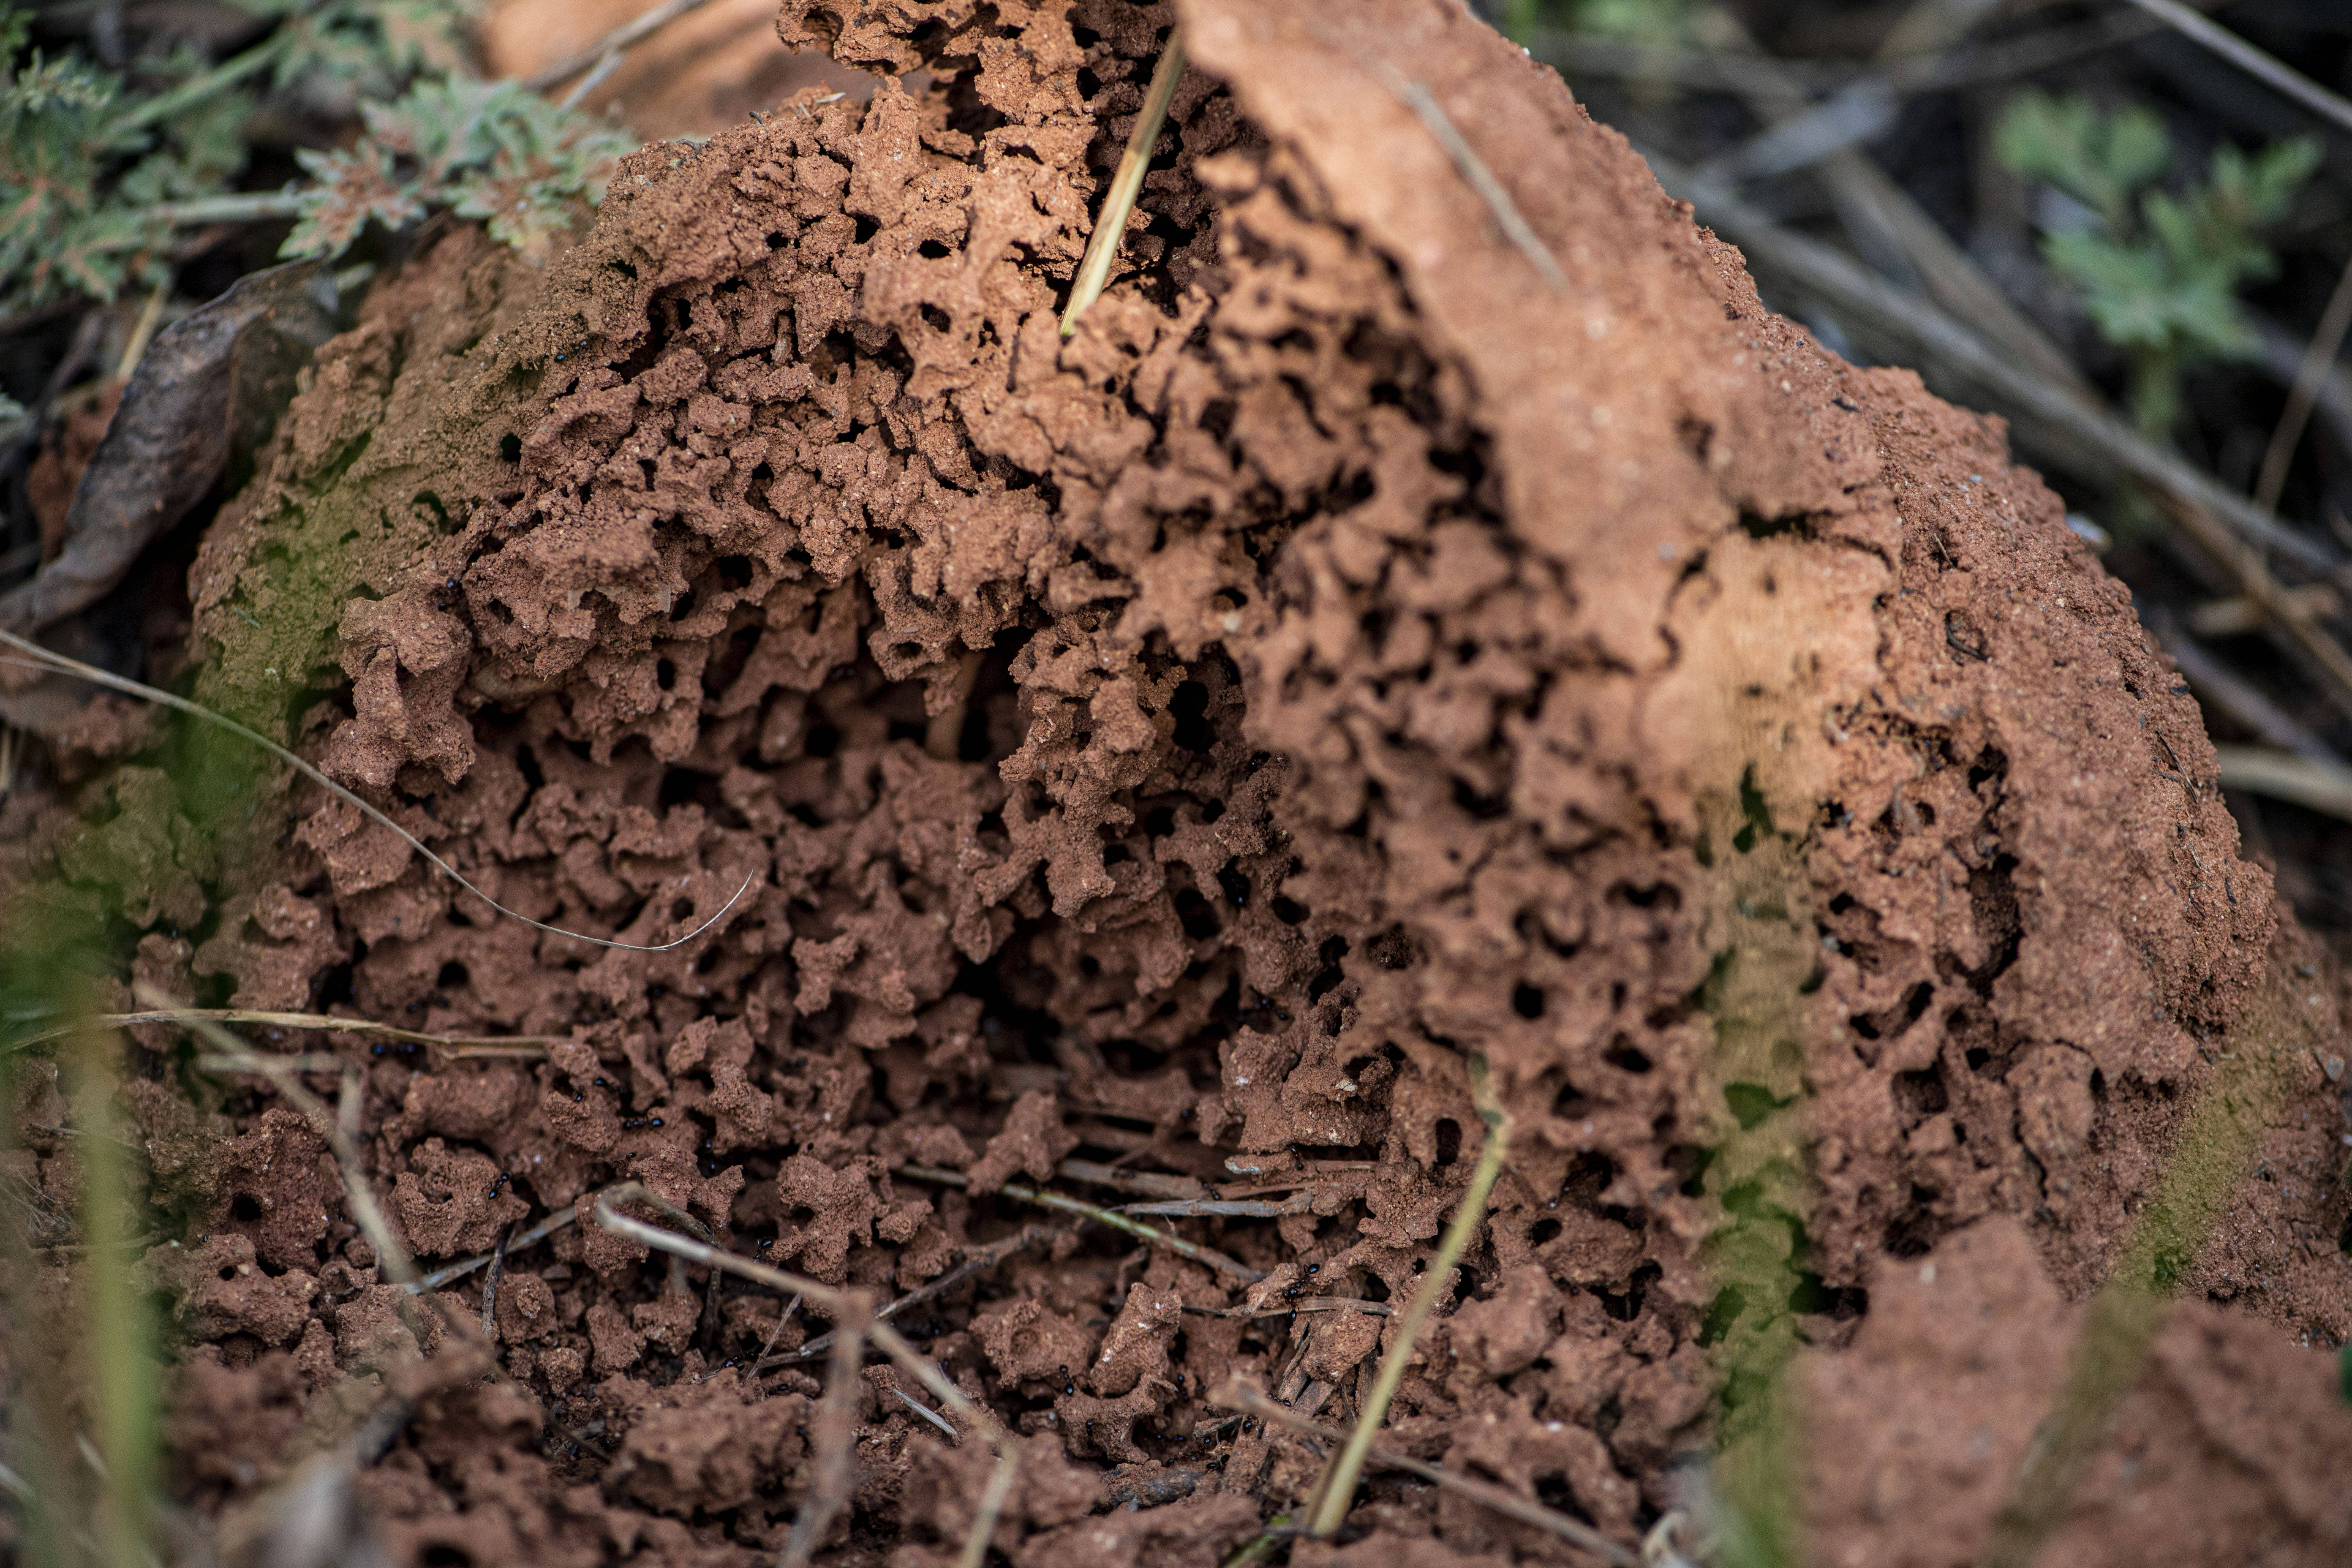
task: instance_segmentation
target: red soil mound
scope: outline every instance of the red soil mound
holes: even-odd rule
[[[2195,705],[1995,422],[1937,403],[1908,372],[1852,369],[1761,307],[1742,268],[1549,73],[1444,4],[787,4],[782,34],[877,73],[932,72],[923,95],[790,104],[761,123],[631,158],[588,239],[538,277],[459,231],[373,293],[359,329],[327,347],[267,474],[208,539],[194,583],[221,701],[281,710],[320,649],[247,625],[333,626],[348,700],[299,716],[330,768],[533,919],[647,944],[719,920],[668,952],[604,951],[493,918],[354,811],[312,800],[262,891],[199,948],[149,939],[158,977],[233,976],[240,1004],[350,1009],[428,1029],[567,1036],[543,1063],[365,1057],[376,1179],[428,1267],[615,1179],[635,1178],[779,1263],[895,1294],[1023,1220],[988,1190],[1080,1159],[1307,1198],[1277,1218],[1179,1222],[1267,1278],[1254,1287],[1167,1254],[1064,1239],[937,1299],[909,1331],[1033,1440],[999,1542],[1013,1563],[1212,1563],[1300,1495],[1317,1463],[1297,1441],[1229,1428],[1201,1396],[1234,1371],[1344,1424],[1375,1359],[1375,1316],[1210,1317],[1244,1300],[1409,1294],[1476,1147],[1464,1058],[1483,1054],[1520,1130],[1491,1215],[1393,1413],[1399,1444],[1568,1503],[1624,1542],[1671,1502],[1674,1461],[1708,1441],[1709,1151],[1738,1120],[1712,1072],[1707,979],[1729,941],[1723,809],[1801,852],[1781,920],[1819,956],[1788,1005],[1819,1190],[1801,1238],[1823,1442],[1885,1464],[1825,1466],[1816,1514],[1835,1562],[1959,1561],[1980,1537],[2067,1344],[2065,1314],[2112,1263],[2231,1027],[2276,963],[2336,1048],[2335,991],[2238,848]],[[575,1227],[508,1266],[497,1322],[521,1385],[442,1389],[364,1485],[402,1561],[749,1562],[780,1543],[800,1494],[814,1378],[746,1372],[777,1303],[700,1288],[619,1238]],[[2313,1389],[2352,1321],[2336,1102],[2313,1064],[2186,1285],[2254,1311],[2183,1318],[2126,1417],[2074,1539],[2081,1561],[2193,1561],[2206,1548],[2130,1499],[2189,1482],[2286,1562],[2340,1559],[2352,1420]],[[243,1118],[210,1168],[207,1265],[249,1247],[268,1284],[193,1275],[180,1450],[210,1505],[246,1494],[289,1462],[283,1436],[405,1334],[299,1128]],[[878,1392],[862,1408],[852,1549],[924,1563],[954,1552],[983,1466]],[[1180,13],[1193,51],[1114,286],[1065,343],[1055,317],[1155,54]],[[1566,1549],[1425,1489],[1377,1484],[1372,1542],[1293,1558],[1549,1556]],[[1415,104],[1420,89],[1501,178],[1562,279],[1516,247]],[[2215,1405],[2228,1367],[2279,1393],[2278,1423]],[[1999,1324],[1943,1319],[1919,1287],[1931,1263]],[[971,1194],[895,1174],[908,1161],[968,1172]]]

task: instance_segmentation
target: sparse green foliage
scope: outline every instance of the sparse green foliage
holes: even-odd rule
[[[2320,159],[2319,143],[2305,137],[2276,143],[2251,156],[2230,145],[2216,148],[2205,179],[2175,195],[2157,185],[2175,160],[2163,122],[2143,107],[2105,113],[2087,100],[2026,92],[2011,101],[1996,129],[1995,153],[2011,172],[2053,188],[2086,210],[2080,226],[2053,226],[2042,240],[2045,260],[2078,291],[2084,311],[2104,338],[2125,353],[2130,363],[2129,398],[2141,428],[2160,436],[2177,425],[2182,414],[2180,376],[2202,363],[2252,353],[2256,341],[2240,309],[2237,293],[2245,283],[2272,276],[2277,265],[2263,234],[2281,218]]]
[[[150,286],[162,279],[163,235],[139,210],[154,203],[217,193],[243,163],[243,151],[228,118],[243,111],[236,94],[190,101],[184,111],[138,122],[126,114],[123,80],[75,57],[54,59],[26,47],[29,26],[26,13],[11,11],[0,16],[0,57],[6,63],[0,85],[0,314],[35,310],[69,293],[108,300],[128,284]]]
[[[193,223],[293,216],[300,219],[285,249],[289,256],[336,254],[352,245],[372,219],[396,229],[441,206],[486,221],[495,237],[540,258],[596,203],[612,160],[632,144],[610,126],[557,107],[513,82],[484,82],[468,76],[459,30],[470,0],[237,0],[243,8],[275,24],[257,44],[215,65],[185,52],[108,72],[72,52],[56,58],[30,46],[31,13],[0,9],[0,317],[37,310],[75,296],[102,301],[165,281],[179,230]],[[297,154],[312,183],[289,195],[233,191],[248,163],[249,130],[261,95],[289,100],[307,115],[361,119],[366,131],[349,151]]]
[[[492,237],[540,259],[600,196],[611,164],[633,144],[620,133],[559,107],[515,82],[453,79],[421,80],[397,103],[362,105],[368,132],[352,150],[298,154],[318,184],[303,195],[303,216],[283,249],[287,256],[335,254],[349,245],[371,217],[393,228],[418,219],[429,206],[448,205],[463,216],[484,219]]]

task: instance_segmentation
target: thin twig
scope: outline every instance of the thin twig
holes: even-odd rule
[[[1468,1185],[1405,1313],[1394,1322],[1394,1337],[1381,1362],[1372,1389],[1346,1443],[1321,1477],[1311,1511],[1310,1533],[1324,1540],[1336,1534],[1350,1510],[1358,1480],[1374,1437],[1402,1382],[1418,1332],[1442,1296],[1453,1288],[1454,1268],[1484,1221],[1488,1199],[1507,1152],[1511,1121],[1489,1089],[1484,1058],[1473,1055],[1466,1062],[1474,1098],[1488,1133]]]
[[[543,1056],[548,1046],[563,1042],[553,1037],[444,1037],[409,1030],[371,1020],[310,1013],[288,1013],[230,1008],[214,1009],[179,1008],[174,1010],[99,1015],[89,1020],[91,1027],[119,1028],[136,1024],[173,1023],[194,1017],[218,1024],[346,1034],[396,1040],[444,1048],[454,1054],[486,1054],[489,1050],[527,1050]],[[62,1026],[16,1039],[8,1048],[21,1048],[74,1033],[80,1026]]]
[[[172,290],[169,279],[151,291],[119,358],[111,379],[118,384],[128,384],[158,329]]]
[[[569,90],[559,103],[559,107],[568,110],[577,109],[593,90],[617,70],[626,58],[623,51],[615,49],[606,52],[600,61]]]
[[[1055,1173],[1066,1179],[1095,1184],[1159,1199],[1181,1200],[1206,1195],[1209,1190],[1198,1178],[1155,1172],[1139,1171],[1070,1157],[1059,1163]]]
[[[804,1299],[797,1294],[791,1298],[781,1310],[777,1321],[772,1328],[758,1357],[754,1358],[752,1370],[754,1373],[762,1369],[772,1353],[776,1342],[786,1326],[797,1314]]]
[[[2017,425],[2036,422],[2074,438],[2154,493],[2203,509],[2237,537],[2320,575],[2336,576],[2341,564],[2329,548],[2279,521],[2103,411],[2092,408],[2006,357],[1946,313],[1878,279],[1832,247],[1781,227],[1748,203],[1719,188],[1696,184],[1670,160],[1644,150],[1663,185],[1691,198],[1705,221],[1745,251],[1752,264],[1779,274],[1877,331],[1904,340],[1963,374],[2009,405]]]
[[[1199,1315],[1233,1319],[1258,1320],[1323,1311],[1352,1310],[1363,1315],[1391,1316],[1393,1310],[1391,1303],[1357,1298],[1319,1296],[1269,1302],[1257,1307],[1215,1308],[1185,1304],[1183,1310]]]
[[[509,1253],[520,1251],[573,1223],[577,1215],[576,1205],[568,1205],[554,1212],[506,1244],[505,1250]],[[484,1254],[443,1268],[423,1277],[408,1287],[413,1293],[438,1289],[489,1264],[495,1255]]]
[[[2342,759],[2312,731],[2181,630],[2164,608],[2153,607],[2145,615],[2147,627],[2202,702],[2252,732],[2267,745],[2316,762],[2342,766]]]
[[[862,1292],[846,1292],[836,1320],[836,1342],[829,1363],[826,1392],[813,1426],[815,1449],[811,1494],[798,1512],[778,1560],[779,1568],[805,1568],[853,1489],[856,1409],[865,1341],[871,1312],[870,1300]]]
[[[1361,63],[1414,113],[1449,157],[1464,180],[1486,205],[1505,236],[1526,258],[1554,292],[1567,292],[1570,281],[1549,249],[1521,215],[1511,196],[1423,84],[1405,77],[1382,58],[1366,56]]]
[[[2347,258],[2310,344],[2299,364],[2284,410],[2267,446],[2253,496],[2256,508],[2273,511],[2285,482],[2292,457],[2352,322],[2352,258]]]
[[[1374,1445],[1368,1447],[1367,1458],[1381,1468],[1402,1470],[1555,1535],[1622,1568],[1641,1568],[1641,1559],[1633,1552],[1581,1521],[1490,1484],[1441,1468],[1392,1449]],[[1260,1389],[1235,1379],[1209,1399],[1213,1405],[1240,1411],[1295,1434],[1337,1443],[1347,1440],[1347,1436],[1314,1421],[1270,1398]]]
[[[142,982],[133,984],[134,995],[146,1005],[173,1015],[171,1020],[203,1037],[217,1055],[244,1062],[244,1069],[268,1076],[278,1091],[309,1120],[330,1146],[342,1176],[352,1219],[363,1231],[375,1253],[379,1268],[394,1282],[417,1288],[422,1281],[413,1259],[391,1229],[363,1174],[364,1161],[332,1110],[300,1083],[299,1075],[277,1061],[256,1052],[216,1023],[171,1007],[170,999]]]
[[[2352,132],[2352,104],[2177,0],[2129,0],[2139,8],[2158,18],[2191,40],[2348,132]]]
[[[1024,1226],[1020,1231],[972,1254],[939,1276],[893,1300],[876,1312],[877,1321],[891,1321],[913,1307],[944,1294],[975,1276],[992,1268],[1013,1254],[1058,1233],[1045,1226]],[[771,1357],[774,1335],[751,1370],[757,1373],[775,1366],[813,1359],[830,1346],[834,1336],[830,1331],[789,1352]]]
[[[436,868],[497,912],[547,933],[614,950],[664,952],[690,942],[724,918],[749,890],[760,874],[756,868],[725,905],[692,931],[664,944],[637,944],[572,931],[526,917],[492,899],[386,814],[333,780],[290,750],[247,727],[190,700],[63,656],[13,633],[0,629],[0,642],[30,657],[37,668],[78,678],[155,702],[227,731],[268,752],[341,799],[394,833]]]
[[[497,1332],[495,1313],[496,1297],[513,1226],[509,1224],[501,1234],[492,1253],[484,1281],[481,1309],[481,1325],[486,1339],[495,1345]]]
[[[1095,226],[1060,321],[1060,334],[1066,339],[1075,332],[1077,320],[1103,291],[1119,247],[1187,58],[1181,26],[1172,29],[1150,80],[1141,110],[1128,141]]]
[[[1273,1217],[1310,1212],[1315,1194],[1305,1189],[1284,1200],[1202,1198],[1148,1202],[1121,1205],[1119,1212],[1129,1215],[1177,1217]]]
[[[952,1442],[958,1441],[959,1435],[951,1424],[937,1412],[923,1405],[903,1390],[894,1387],[891,1391],[908,1409],[933,1426]]]
[[[968,1396],[887,1323],[861,1316],[853,1293],[747,1258],[617,1213],[616,1205],[638,1201],[698,1229],[705,1228],[682,1208],[649,1192],[640,1183],[629,1181],[600,1194],[592,1210],[601,1226],[662,1251],[807,1298],[842,1324],[857,1314],[866,1336],[904,1371],[914,1376],[950,1412],[982,1433],[998,1458],[958,1568],[982,1568],[989,1539],[1018,1470],[1018,1449],[1000,1422]]]
[[[1264,1273],[1218,1251],[1130,1219],[1126,1215],[1056,1193],[1007,1182],[996,1189],[1008,1196],[1080,1215],[1145,1240],[1252,1284],[1265,1278]],[[898,1173],[913,1179],[958,1187],[969,1187],[971,1179],[961,1172],[907,1163],[898,1168]]]
[[[584,48],[541,68],[524,80],[526,86],[541,94],[568,79],[598,65],[608,54],[625,51],[675,21],[707,4],[709,0],[667,0],[615,28]]]

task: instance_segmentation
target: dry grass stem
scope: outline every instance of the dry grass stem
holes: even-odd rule
[[[915,1306],[948,1292],[972,1278],[992,1268],[1015,1253],[1060,1233],[1040,1226],[1024,1226],[1021,1231],[977,1251],[932,1279],[891,1300],[876,1313],[877,1321],[890,1321]],[[814,1358],[830,1347],[834,1334],[829,1331],[791,1352],[772,1356],[774,1333],[753,1368],[755,1372]],[[797,1295],[786,1310],[786,1317],[801,1304]],[[781,1318],[775,1332],[781,1332],[783,1321]]]
[[[1474,1500],[1488,1508],[1553,1534],[1622,1568],[1641,1568],[1641,1559],[1633,1552],[1577,1520],[1494,1485],[1445,1470],[1397,1451],[1368,1444],[1365,1457],[1381,1468],[1402,1470]],[[1337,1443],[1349,1436],[1325,1426],[1276,1402],[1254,1386],[1235,1381],[1212,1397],[1211,1403],[1244,1413],[1295,1434]]]
[[[1205,1198],[1148,1202],[1121,1205],[1120,1212],[1126,1215],[1172,1217],[1273,1217],[1310,1212],[1315,1194],[1310,1190],[1303,1190],[1283,1200]]]
[[[2352,323],[2352,260],[2347,260],[2298,367],[2285,405],[2267,446],[2253,494],[2256,507],[2273,511],[2284,489],[2291,459]]]
[[[1384,60],[1366,56],[1361,63],[1421,121],[1471,188],[1486,205],[1503,234],[1524,255],[1552,291],[1568,293],[1570,281],[1549,249],[1521,215],[1509,194],[1423,84],[1402,76]]]
[[[863,1292],[846,1292],[836,1320],[835,1341],[829,1362],[826,1391],[813,1426],[816,1450],[810,1496],[799,1511],[778,1559],[779,1568],[805,1568],[835,1519],[847,1501],[855,1484],[856,1419],[866,1333],[871,1320],[871,1302]]]
[[[2352,103],[2218,25],[2179,0],[2129,0],[2135,5],[2205,48],[2336,124],[2340,129],[2352,132]]]
[[[2269,748],[2223,744],[2215,747],[2221,785],[2285,801],[2345,820],[2352,820],[2352,771],[2340,763],[2315,759]]]
[[[1056,1193],[1007,1182],[996,1190],[1015,1199],[1075,1214],[1165,1248],[1251,1284],[1265,1277],[1263,1273],[1223,1253],[1129,1218],[1126,1215]],[[909,1178],[958,1187],[969,1187],[969,1178],[961,1172],[908,1163],[897,1169]]]
[[[1394,1337],[1381,1359],[1371,1391],[1345,1445],[1320,1478],[1310,1511],[1310,1534],[1325,1540],[1337,1533],[1350,1510],[1357,1483],[1373,1440],[1411,1360],[1414,1339],[1441,1297],[1452,1288],[1454,1269],[1484,1220],[1487,1203],[1507,1152],[1511,1122],[1489,1090],[1484,1059],[1474,1055],[1467,1063],[1474,1097],[1488,1132],[1468,1184],[1405,1312],[1395,1320]]]
[[[527,79],[524,85],[541,94],[572,77],[602,64],[607,57],[623,54],[677,19],[701,7],[709,0],[667,0],[613,29],[584,48],[544,67]]]
[[[1135,1170],[1073,1158],[1061,1161],[1055,1173],[1066,1179],[1107,1187],[1155,1199],[1180,1200],[1208,1195],[1209,1188],[1197,1178]]]
[[[339,784],[289,749],[247,727],[191,700],[53,652],[13,633],[0,629],[0,643],[28,656],[25,661],[0,659],[0,663],[26,663],[46,672],[68,675],[154,702],[233,733],[270,753],[340,799],[392,831],[430,864],[498,913],[550,934],[611,949],[654,952],[668,951],[693,941],[723,919],[750,889],[760,875],[756,868],[725,905],[688,932],[663,944],[636,944],[572,931],[532,919],[499,904],[383,811]]]
[[[915,1399],[902,1389],[894,1388],[890,1391],[908,1409],[934,1426],[953,1442],[958,1440],[959,1435],[951,1425],[940,1415]]]
[[[485,1254],[447,1266],[424,1276],[409,1287],[412,1292],[436,1290],[491,1263],[497,1254]],[[503,1245],[503,1250],[509,1252],[520,1251],[574,1222],[577,1213],[576,1206],[567,1206],[555,1212]]]
[[[240,1064],[238,1069],[268,1077],[275,1089],[310,1121],[330,1146],[342,1178],[352,1219],[366,1236],[377,1257],[378,1267],[392,1281],[421,1289],[422,1278],[408,1252],[392,1230],[364,1177],[364,1160],[334,1111],[299,1081],[299,1074],[278,1059],[257,1053],[218,1024],[176,1006],[169,997],[142,983],[133,986],[139,1002],[194,1033],[213,1047],[214,1055]]]
[[[83,1027],[118,1028],[139,1024],[178,1023],[193,1017],[218,1024],[345,1034],[425,1045],[438,1048],[456,1058],[508,1054],[531,1058],[543,1057],[549,1045],[561,1042],[551,1037],[443,1037],[402,1028],[379,1022],[320,1014],[228,1009],[182,1008],[92,1016],[85,1025],[61,1026],[20,1037],[9,1045],[13,1051],[74,1034]]]
[[[1260,1307],[1210,1308],[1187,1304],[1182,1310],[1197,1315],[1234,1319],[1261,1320],[1322,1311],[1352,1310],[1367,1316],[1393,1316],[1392,1303],[1355,1298],[1316,1296],[1267,1303]]]
[[[1099,296],[1106,286],[1186,59],[1181,27],[1171,30],[1149,84],[1144,101],[1097,220],[1059,325],[1062,337],[1074,334],[1078,319]]]
[[[647,1191],[640,1183],[627,1182],[599,1194],[592,1211],[601,1226],[664,1252],[806,1298],[846,1330],[855,1321],[858,1332],[929,1390],[946,1410],[983,1434],[998,1459],[958,1568],[981,1568],[997,1519],[1017,1473],[1018,1449],[999,1421],[969,1397],[888,1324],[871,1315],[857,1294],[752,1260],[618,1213],[617,1205],[637,1201],[698,1230],[705,1229],[682,1208]],[[837,1364],[844,1336],[834,1342]],[[849,1361],[854,1382],[856,1359]]]

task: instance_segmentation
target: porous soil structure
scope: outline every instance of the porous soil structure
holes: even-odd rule
[[[583,1223],[597,1190],[635,1179],[751,1256],[888,1300],[963,1269],[898,1326],[1024,1443],[994,1549],[1013,1568],[1214,1565],[1305,1497],[1322,1450],[1212,1402],[1236,1374],[1331,1427],[1351,1424],[1481,1146],[1466,1064],[1486,1062],[1514,1134],[1489,1213],[1413,1353],[1384,1442],[1576,1515],[1626,1547],[1688,1497],[1717,1426],[1727,1319],[1795,1318],[1809,1558],[1882,1568],[1973,1557],[2201,1090],[2256,1031],[2294,1036],[2278,1107],[2050,1548],[2069,1563],[2341,1563],[2352,1549],[2352,1415],[2335,1399],[2333,1348],[2352,1333],[2336,973],[2241,854],[2194,701],[1996,421],[1937,402],[1908,371],[1850,367],[1762,306],[1740,263],[1543,68],[1445,0],[786,0],[782,36],[885,79],[868,105],[812,91],[704,144],[655,143],[626,160],[590,234],[540,273],[463,227],[436,237],[320,354],[260,478],[212,527],[192,577],[207,701],[283,732],[504,903],[554,927],[668,951],[605,949],[497,916],[350,805],[298,784],[280,840],[237,868],[185,865],[154,835],[140,976],[192,999],[559,1041],[486,1058],[309,1036],[365,1068],[364,1144],[394,1224],[427,1269],[472,1257],[577,1201],[584,1219],[507,1257],[493,1313],[503,1376],[432,1380],[311,1126],[268,1094],[132,1085],[159,1189],[193,1196],[197,1237],[153,1259],[191,1336],[170,1384],[175,1484],[233,1540],[297,1464],[399,1386],[415,1413],[356,1487],[395,1564],[769,1562],[808,1492],[824,1318]],[[820,1560],[925,1568],[955,1561],[991,1462],[982,1443],[950,1446],[877,1363],[857,1406],[856,1489]],[[1301,1567],[1595,1560],[1465,1498],[1376,1467],[1341,1538],[1279,1545]],[[1765,1116],[1801,1118],[1808,1195],[1787,1222],[1788,1299],[1727,1298],[1710,1250],[1741,1199],[1716,1153]],[[1056,318],[1155,59],[1180,22],[1191,54],[1111,287],[1065,341]],[[1227,1259],[1204,1262],[1018,1199],[1006,1183],[1107,1204],[1214,1198],[1243,1212],[1150,1220]],[[1724,1080],[1726,980],[1761,928],[1780,990],[1762,1067]],[[480,1315],[481,1270],[444,1287],[459,1315]]]

